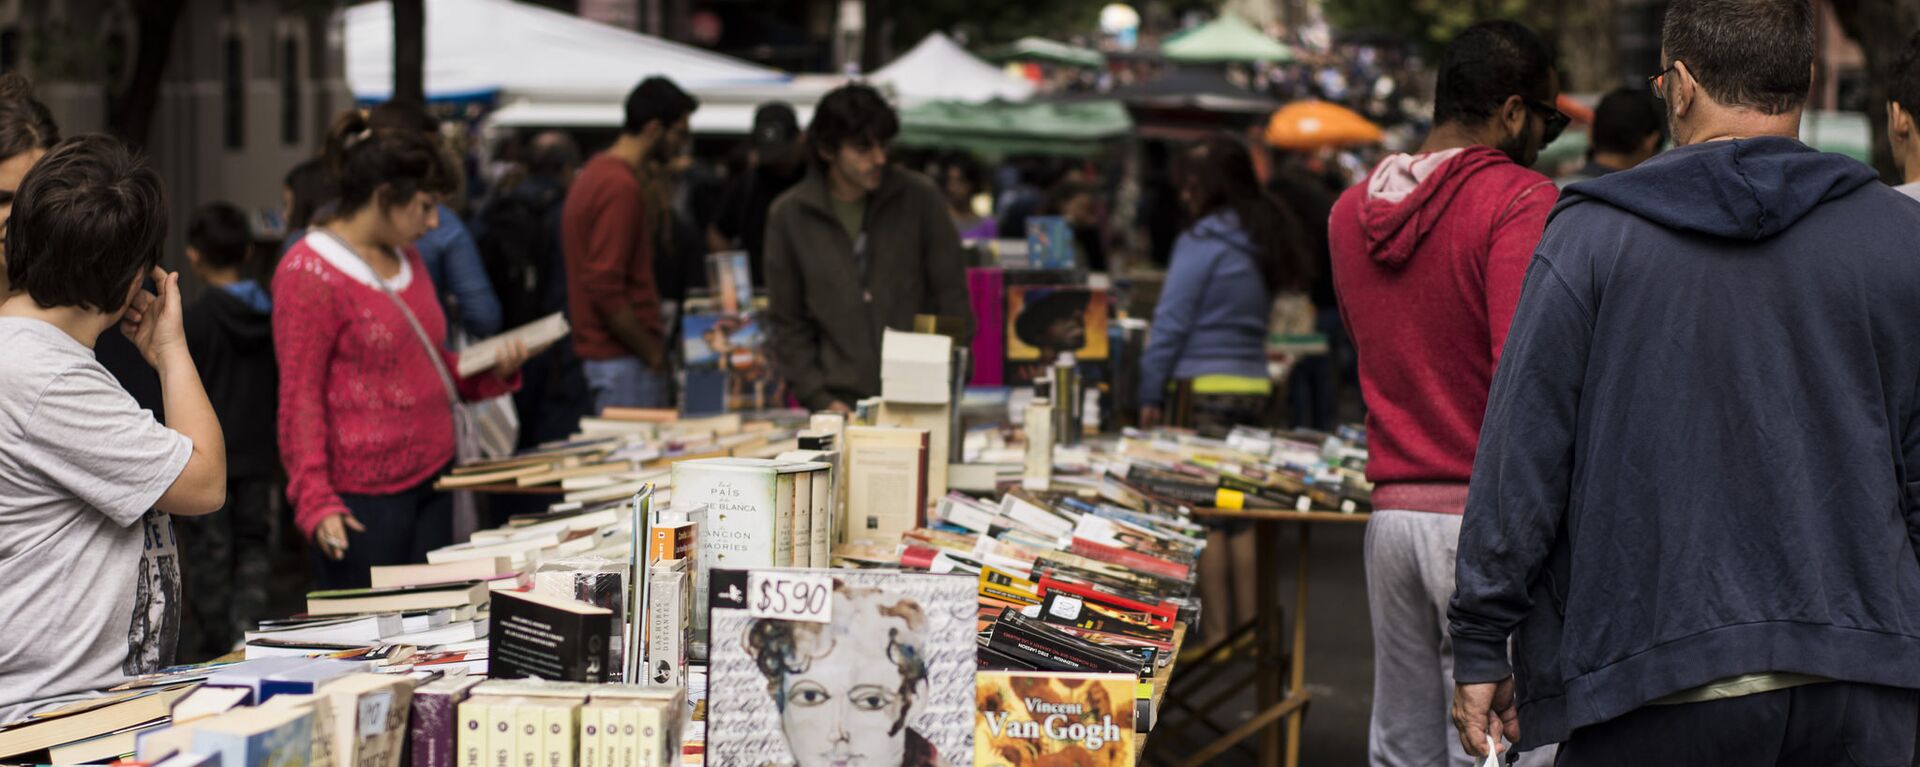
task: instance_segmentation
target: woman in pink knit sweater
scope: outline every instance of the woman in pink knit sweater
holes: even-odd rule
[[[368,130],[363,116],[351,114],[336,124],[328,146],[328,160],[339,185],[338,214],[297,241],[279,264],[273,284],[273,330],[280,375],[279,440],[297,524],[314,544],[317,583],[325,589],[366,586],[371,566],[423,562],[427,551],[452,543],[452,499],[431,489],[434,478],[447,468],[455,453],[453,409],[443,377],[458,369],[456,353],[444,351],[447,324],[421,259],[411,244],[433,225],[438,197],[452,188],[432,143],[419,134]],[[517,345],[502,354],[495,370],[455,381],[459,396],[470,402],[514,391],[526,350]]]

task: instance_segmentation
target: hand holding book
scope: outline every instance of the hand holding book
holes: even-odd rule
[[[493,370],[494,374],[503,381],[511,379],[531,355],[527,346],[522,340],[514,338],[505,340],[496,353]]]
[[[456,373],[463,379],[491,369],[502,378],[509,378],[533,354],[539,353],[568,335],[570,328],[562,313],[556,313],[475,343],[460,351]]]

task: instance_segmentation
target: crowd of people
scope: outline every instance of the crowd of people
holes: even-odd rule
[[[1366,408],[1374,509],[1364,544],[1375,657],[1370,752],[1373,765],[1458,764],[1510,749],[1526,764],[1704,763],[1908,763],[1920,721],[1920,494],[1907,466],[1920,450],[1920,266],[1908,254],[1920,228],[1920,35],[1888,73],[1889,133],[1906,185],[1883,186],[1868,167],[1797,141],[1815,50],[1813,14],[1805,0],[1679,0],[1665,15],[1661,66],[1646,88],[1608,93],[1596,110],[1588,165],[1557,183],[1530,166],[1568,123],[1549,46],[1518,22],[1484,21],[1453,39],[1438,66],[1431,127],[1417,151],[1387,155],[1348,187],[1302,156],[1263,161],[1236,135],[1160,149],[1159,188],[1140,193],[1141,227],[1169,267],[1141,364],[1141,424],[1165,421],[1166,392],[1183,386],[1203,433],[1269,420],[1268,315],[1281,294],[1308,294],[1320,328],[1351,342]],[[285,175],[286,240],[263,265],[246,216],[230,203],[207,202],[186,223],[184,260],[205,286],[190,305],[163,261],[168,209],[159,177],[137,152],[109,136],[62,137],[24,78],[0,75],[0,358],[0,613],[20,642],[0,644],[0,721],[161,668],[181,653],[217,654],[263,615],[278,525],[296,525],[320,587],[365,586],[370,566],[414,562],[455,539],[456,502],[431,485],[470,447],[462,425],[512,393],[530,442],[566,436],[581,415],[611,406],[672,407],[673,318],[709,251],[744,249],[765,295],[772,364],[800,407],[844,413],[880,390],[880,335],[928,314],[956,318],[963,341],[973,327],[963,242],[1026,231],[1026,217],[1058,214],[1074,229],[1083,267],[1106,267],[1111,183],[1085,164],[1014,161],[993,174],[965,155],[932,156],[914,173],[891,151],[900,118],[878,91],[856,82],[826,94],[805,127],[786,104],[760,108],[740,167],[711,205],[688,203],[688,125],[700,102],[663,77],[636,85],[613,143],[587,158],[564,132],[530,137],[517,167],[464,207],[472,175],[421,105],[396,102],[340,115],[321,154]],[[461,344],[559,310],[570,318],[571,339],[545,351],[509,342],[486,371],[460,376]],[[1325,427],[1328,367],[1296,369],[1294,422]]]

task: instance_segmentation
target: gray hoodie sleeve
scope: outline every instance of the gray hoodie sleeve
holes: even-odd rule
[[[1539,574],[1567,512],[1577,417],[1593,328],[1591,303],[1545,255],[1537,255],[1529,267],[1500,364],[1494,378],[1481,431],[1458,550],[1455,592],[1448,615],[1457,683],[1495,682],[1510,675],[1507,636],[1533,606],[1528,587]]]

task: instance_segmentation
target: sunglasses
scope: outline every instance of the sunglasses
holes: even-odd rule
[[[1664,101],[1666,98],[1664,91],[1664,80],[1667,75],[1673,73],[1679,62],[1676,60],[1674,63],[1669,65],[1659,73],[1648,78],[1648,82],[1653,94],[1656,99]]]
[[[1551,144],[1561,135],[1571,122],[1571,118],[1550,104],[1532,99],[1523,99],[1523,103],[1530,109],[1540,114],[1544,121],[1543,146]]]

